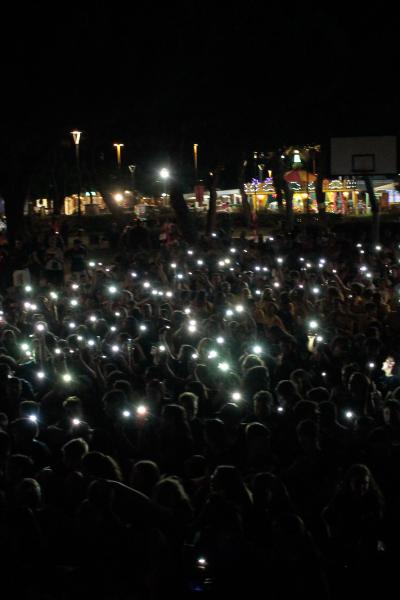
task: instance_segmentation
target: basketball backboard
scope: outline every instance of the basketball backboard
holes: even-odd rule
[[[341,137],[331,138],[330,155],[331,176],[344,176],[348,175],[361,176],[394,176],[398,171],[397,148],[397,138],[394,136],[378,136],[366,137]]]

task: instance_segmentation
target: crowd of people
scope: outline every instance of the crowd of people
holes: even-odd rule
[[[109,259],[101,263],[81,240],[63,241],[59,233],[48,233],[44,255],[32,240],[9,252],[9,264],[29,271],[28,283],[9,276],[0,278],[0,564],[4,581],[32,594],[46,589],[47,597],[157,598],[170,593],[183,598],[196,593],[255,595],[259,590],[273,600],[283,600],[297,594],[313,599],[333,599],[379,589],[390,579],[400,545],[400,382],[397,366],[400,348],[400,236],[389,230],[380,245],[371,244],[365,236],[319,229],[234,238],[220,230],[192,245],[176,236],[169,243],[138,225],[139,233],[125,230]],[[20,256],[29,257],[22,268]]]

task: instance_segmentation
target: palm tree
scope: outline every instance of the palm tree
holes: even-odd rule
[[[178,229],[185,240],[190,243],[196,243],[198,236],[198,231],[193,216],[190,212],[183,195],[182,187],[179,181],[175,178],[172,178],[170,186],[170,204],[175,213]]]
[[[250,227],[251,223],[251,207],[249,203],[247,195],[244,189],[245,177],[246,169],[248,161],[243,159],[240,167],[238,180],[242,203],[242,209],[245,223],[246,227]]]
[[[224,168],[222,164],[218,164],[214,170],[209,173],[210,178],[209,183],[210,196],[206,227],[206,235],[210,236],[212,232],[216,227],[216,219],[217,197],[217,190],[219,182],[219,177],[221,172]]]
[[[274,186],[277,194],[278,206],[280,202],[281,204],[280,208],[282,208],[282,191],[286,202],[286,227],[288,231],[292,231],[294,226],[293,205],[293,193],[289,185],[284,176],[284,166],[282,156],[283,156],[282,151],[279,149],[270,154],[273,167],[272,171]]]

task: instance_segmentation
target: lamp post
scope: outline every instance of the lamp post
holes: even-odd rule
[[[79,148],[80,139],[82,131],[74,130],[70,132],[72,134],[75,146],[76,161],[76,165],[78,178],[78,216],[81,217],[81,178],[80,171]]]
[[[164,196],[166,199],[168,195],[167,192],[167,180],[169,179],[170,175],[170,173],[168,169],[164,168],[162,168],[159,174],[161,178],[164,182]]]
[[[197,185],[198,181],[198,144],[196,143],[194,144],[193,145],[194,163],[195,181],[195,185]]]
[[[128,165],[128,168],[131,175],[132,183],[132,188],[133,198],[135,201],[135,175],[136,165]]]
[[[122,143],[114,143],[113,145],[116,149],[117,157],[117,161],[118,169],[122,168],[121,167],[121,148],[125,145]]]

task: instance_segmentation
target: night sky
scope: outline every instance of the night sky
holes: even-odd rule
[[[217,8],[212,2],[189,2],[180,6],[147,4],[95,3],[79,8],[62,3],[53,6],[53,12],[41,5],[11,11],[2,21],[2,107],[0,131],[6,140],[40,139],[44,145],[55,143],[76,127],[85,131],[83,140],[112,161],[112,141],[125,142],[124,159],[145,169],[179,155],[190,165],[192,143],[199,143],[200,169],[208,169],[219,160],[236,165],[247,152],[273,148],[284,144],[317,143],[335,135],[397,134],[399,105],[397,25],[395,15],[377,13],[368,7],[359,13],[350,13],[339,6],[336,10],[299,3],[295,6],[247,1],[236,8],[227,3]]]

